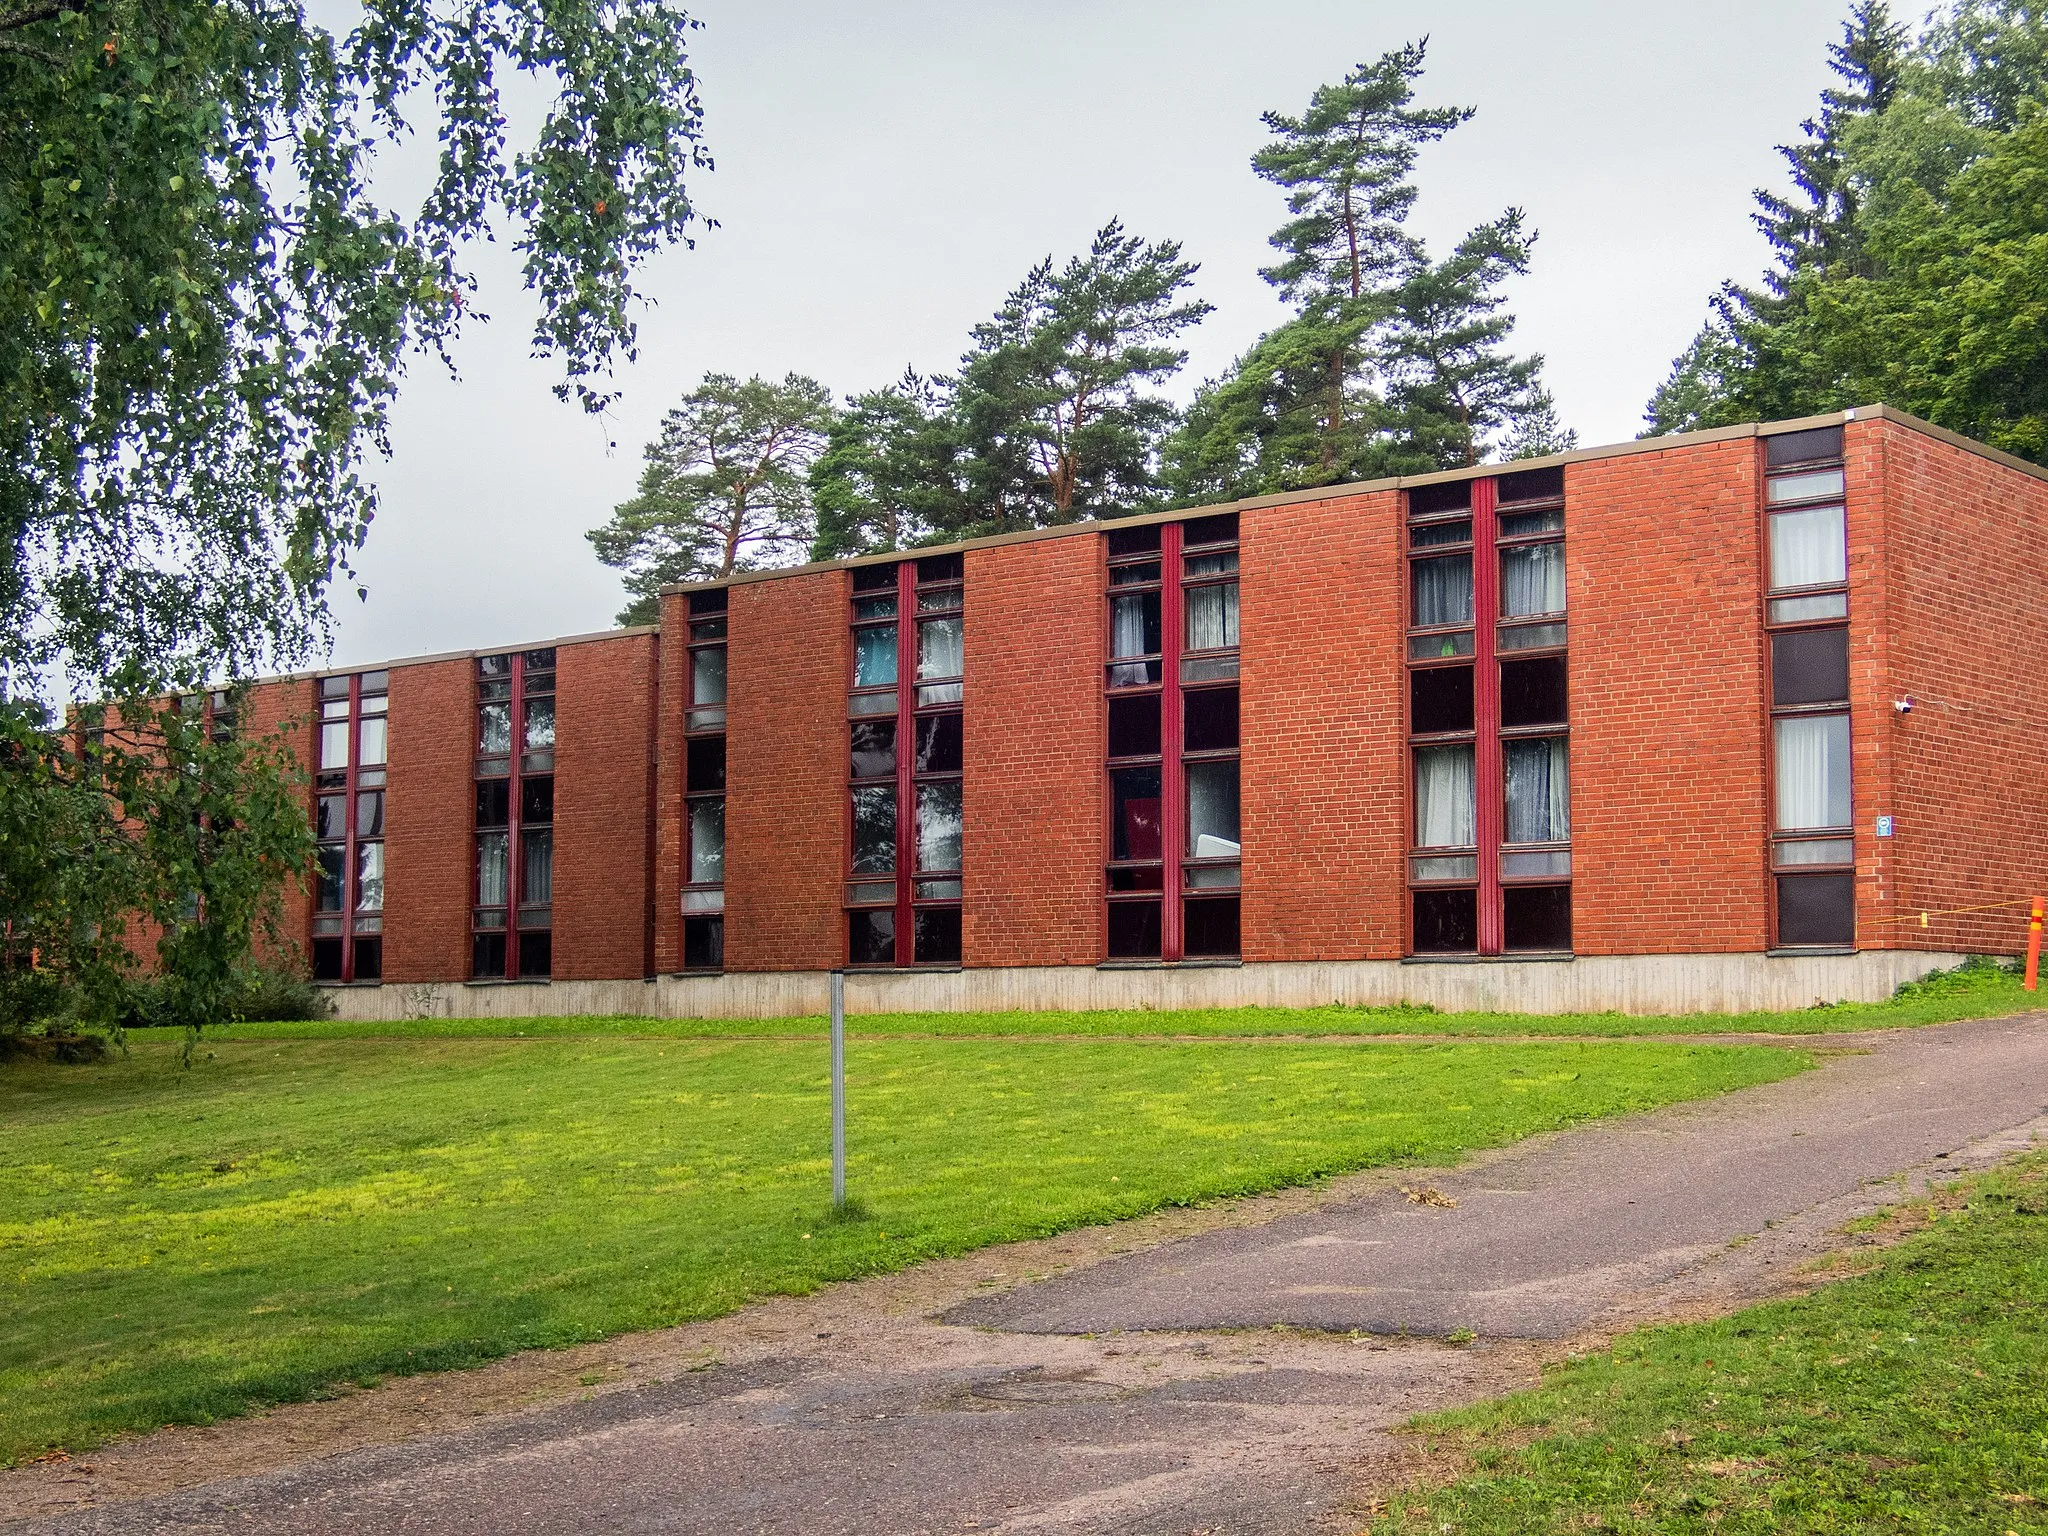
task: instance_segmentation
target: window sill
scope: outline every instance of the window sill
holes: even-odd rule
[[[843,968],[846,974],[871,975],[902,974],[958,974],[965,968],[958,964],[913,964],[908,966],[888,965],[850,965]]]
[[[1512,952],[1499,955],[1454,954],[1427,954],[1404,956],[1399,962],[1404,965],[1426,965],[1439,964],[1462,965],[1493,965],[1515,963],[1568,963],[1575,960],[1575,954],[1570,952]]]
[[[523,977],[519,978],[487,978],[466,980],[462,985],[468,988],[532,987],[546,987],[551,985],[551,978],[540,978]]]
[[[333,981],[314,981],[316,987],[330,990],[375,989],[385,984],[380,980]]]
[[[1095,968],[1102,971],[1139,970],[1183,970],[1229,968],[1242,968],[1242,959],[1230,958],[1195,958],[1172,962],[1142,959],[1122,959],[1099,962]]]
[[[1861,952],[1856,946],[1818,946],[1778,948],[1765,951],[1765,958],[1803,958],[1821,956],[1850,956]]]

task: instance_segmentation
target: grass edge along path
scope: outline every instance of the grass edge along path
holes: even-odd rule
[[[1511,1536],[1584,1530],[1634,1536],[1978,1532],[2048,1532],[2048,1174],[2048,1150],[2038,1150],[1849,1227],[1905,1237],[1878,1255],[1836,1254],[1838,1266],[1866,1265],[1799,1297],[1763,1304],[1711,1322],[1646,1328],[1548,1370],[1540,1387],[1488,1403],[1418,1418],[1404,1432],[1432,1466],[1456,1468],[1453,1480],[1396,1494],[1367,1529],[1374,1536]]]
[[[1437,1165],[1529,1135],[1784,1078],[1812,1064],[1809,1053],[1777,1047],[1604,1042],[1337,1043],[877,1040],[859,1051],[850,1083],[853,1183],[869,1219],[829,1220],[826,1054],[820,1041],[540,1040],[216,1042],[186,1071],[169,1041],[101,1066],[0,1068],[0,1298],[0,1460],[317,1395],[342,1382],[479,1364],[525,1348],[560,1346],[720,1315],[751,1301],[1029,1237],[1316,1181],[1369,1166]]]
[[[2041,994],[2024,992],[2018,966],[2007,961],[1979,959],[1901,986],[1893,998],[1879,1003],[1842,1002],[1792,1011],[1671,1015],[1442,1012],[1427,1004],[1390,1006],[894,1014],[854,1014],[847,1019],[850,1036],[1071,1036],[1076,1037],[1439,1036],[1465,1038],[1570,1037],[1622,1039],[1652,1035],[1775,1034],[1803,1036],[1928,1025],[2026,1012],[2042,1006]],[[651,1038],[823,1036],[829,1026],[821,1015],[766,1019],[711,1019],[613,1015],[515,1018],[441,1018],[399,1021],[252,1022],[216,1027],[208,1036],[245,1039],[498,1038],[598,1035]],[[138,1038],[172,1032],[136,1030]]]

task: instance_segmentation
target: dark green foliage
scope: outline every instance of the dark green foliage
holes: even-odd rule
[[[978,325],[951,390],[950,408],[961,451],[964,499],[943,511],[937,529],[952,538],[996,533],[1141,510],[1157,501],[1155,466],[1159,444],[1177,419],[1172,403],[1150,391],[1186,362],[1176,339],[1210,312],[1212,305],[1182,296],[1198,268],[1182,259],[1178,242],[1146,243],[1113,220],[1097,233],[1087,253],[1056,269],[1050,256],[1031,270],[991,320]]]
[[[934,529],[962,522],[958,435],[941,385],[908,369],[898,383],[848,399],[846,409],[836,414],[826,435],[826,446],[810,469],[809,482],[817,529],[810,558],[824,560],[903,548],[926,540]]]
[[[648,445],[638,495],[617,507],[609,523],[587,534],[603,563],[624,570],[632,603],[618,617],[622,624],[653,623],[658,616],[658,593],[663,584],[716,578],[802,559],[815,534],[807,479],[835,418],[829,390],[813,379],[790,373],[779,383],[755,377],[743,383],[729,375],[713,374],[666,415],[660,437]]]
[[[562,392],[598,409],[608,361],[634,350],[634,267],[683,235],[694,214],[684,184],[708,164],[685,40],[694,23],[666,0],[365,0],[357,28],[343,36],[310,22],[293,0],[16,0],[0,9],[0,470],[0,658],[19,668],[62,663],[90,693],[118,674],[144,692],[301,658],[321,631],[325,585],[364,539],[377,499],[358,466],[385,442],[387,415],[409,349],[445,350],[467,314],[466,244],[509,222],[539,304],[533,346],[565,364]],[[417,126],[441,143],[438,177],[414,211],[384,207],[370,191],[378,148]],[[538,74],[555,95],[535,142],[509,147],[498,92],[505,71]]]
[[[235,1001],[254,985],[249,959],[259,938],[284,946],[277,924],[284,882],[303,876],[314,853],[299,772],[283,738],[217,740],[202,714],[173,702],[130,704],[107,716],[105,726],[67,736],[49,729],[39,705],[0,705],[0,954],[0,1032],[58,1034],[144,1023],[197,1027],[235,1017]],[[143,983],[144,961],[153,961],[154,977]]]

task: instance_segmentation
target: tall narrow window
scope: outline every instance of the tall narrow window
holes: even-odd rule
[[[1783,948],[1846,947],[1855,943],[1854,844],[1849,701],[1847,558],[1842,428],[1836,427],[1772,436],[1765,440],[1767,547],[1766,633],[1771,690],[1772,818],[1771,860],[1775,893],[1775,944]]]
[[[478,658],[476,672],[477,704],[474,895],[472,921],[472,974],[476,979],[547,978],[552,972],[552,876],[554,847],[555,651],[550,648]]]
[[[1555,468],[1417,488],[1408,495],[1411,824],[1410,868],[1412,948],[1418,953],[1568,952],[1571,948],[1570,815],[1563,473]]]
[[[847,899],[848,962],[858,966],[949,965],[960,963],[964,849],[964,564],[960,555],[860,567],[853,572],[852,614],[853,668],[849,691],[848,760],[850,799]]]
[[[1110,818],[1106,873],[1107,951],[1111,959],[1228,958],[1240,954],[1241,887],[1238,524],[1233,514],[1109,532],[1108,536],[1107,762]]]
[[[686,718],[686,864],[683,897],[683,963],[686,970],[714,971],[723,968],[724,915],[727,656],[727,591],[723,588],[692,593],[689,600],[689,668],[691,695]]]
[[[385,803],[387,791],[388,671],[320,678],[317,686],[320,712],[314,819],[318,853],[318,877],[311,931],[315,979],[345,982],[380,980],[385,900]],[[216,694],[210,729],[232,732],[234,724],[229,695]]]

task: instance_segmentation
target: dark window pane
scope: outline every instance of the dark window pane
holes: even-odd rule
[[[1108,709],[1108,752],[1111,757],[1157,756],[1161,750],[1160,695],[1150,695],[1110,698]]]
[[[917,561],[916,579],[921,583],[964,580],[964,557],[960,552],[923,558]]]
[[[478,781],[476,788],[476,825],[480,828],[507,826],[509,818],[509,782],[503,779]]]
[[[885,778],[893,776],[896,770],[895,750],[896,722],[892,719],[854,723],[851,728],[850,773],[854,779]]]
[[[723,962],[723,917],[694,917],[684,919],[684,965],[685,969],[706,970],[721,969]]]
[[[381,981],[381,938],[359,937],[354,942],[354,981]]]
[[[1189,899],[1184,902],[1184,953],[1191,957],[1236,957],[1240,951],[1240,903],[1237,897]]]
[[[1501,662],[1501,725],[1506,728],[1568,723],[1568,705],[1566,660],[1562,655]]]
[[[1108,886],[1111,891],[1119,892],[1132,891],[1158,891],[1164,889],[1163,867],[1159,865],[1136,867],[1113,868],[1108,871]]]
[[[1504,539],[1563,531],[1564,516],[1562,507],[1552,507],[1547,509],[1503,515],[1499,521],[1499,532]]]
[[[1188,751],[1231,750],[1239,746],[1239,690],[1235,688],[1193,689],[1184,694],[1184,749]]]
[[[1425,548],[1448,545],[1458,545],[1470,543],[1472,539],[1472,522],[1468,519],[1418,525],[1410,531],[1410,548]]]
[[[346,829],[345,824],[347,799],[345,795],[323,795],[317,798],[315,815],[316,838],[320,840],[339,839],[345,836]]]
[[[345,846],[340,844],[322,845],[318,850],[318,873],[317,909],[323,911],[342,911],[342,893],[346,854]]]
[[[856,567],[852,573],[852,587],[855,592],[894,590],[897,585],[896,563],[882,563]]]
[[[1471,731],[1474,727],[1474,668],[1470,666],[1421,669],[1411,673],[1411,730],[1417,734]]]
[[[1111,530],[1107,535],[1108,553],[1112,556],[1127,556],[1159,551],[1161,532],[1159,525],[1154,524],[1133,528]]]
[[[1236,759],[1202,761],[1188,764],[1185,772],[1187,853],[1196,858],[1236,858],[1240,853],[1240,765]]]
[[[1838,459],[1843,456],[1843,429],[1837,426],[1792,433],[1777,434],[1766,438],[1767,467],[1775,468],[1803,463]]]
[[[1161,906],[1156,901],[1116,901],[1108,904],[1108,957],[1116,959],[1159,958],[1161,951]]]
[[[1418,890],[1413,893],[1414,911],[1414,945],[1416,953],[1467,953],[1477,951],[1477,892],[1472,890]]]
[[[1503,503],[1561,498],[1564,494],[1564,470],[1562,465],[1501,475],[1496,482],[1496,501]]]
[[[473,935],[472,976],[481,979],[501,979],[505,976],[506,938],[502,932],[494,933],[478,933]]]
[[[1239,537],[1239,520],[1236,513],[1229,513],[1188,520],[1183,525],[1183,545],[1201,545],[1236,541]]]
[[[1773,702],[1780,706],[1843,702],[1848,698],[1847,628],[1783,632],[1772,637]]]
[[[1161,774],[1157,767],[1119,769],[1112,771],[1112,859],[1116,862],[1155,860],[1162,857]]]
[[[322,700],[345,700],[349,697],[350,687],[350,679],[348,675],[324,677],[320,680],[319,695]]]
[[[689,612],[693,615],[722,613],[727,610],[729,599],[727,589],[721,587],[713,590],[693,592],[689,598]]]
[[[849,963],[855,965],[890,965],[895,963],[895,912],[889,909],[873,909],[848,912],[849,945],[848,950]]]
[[[693,738],[687,742],[687,778],[686,787],[688,792],[715,792],[725,788],[726,758],[726,744],[724,736]]]
[[[554,786],[552,777],[522,779],[521,790],[521,820],[523,825],[545,825],[552,822]]]
[[[1539,887],[1510,886],[1503,890],[1503,945],[1506,950],[1568,952],[1571,948],[1571,902],[1569,886]]]
[[[383,790],[359,792],[357,798],[357,824],[356,829],[358,836],[372,838],[384,836],[385,796]]]
[[[1853,873],[1778,876],[1778,943],[1785,947],[1820,946],[1851,946],[1855,941],[1855,897]]]
[[[342,958],[343,944],[340,938],[325,938],[312,940],[312,963],[314,979],[320,981],[340,981],[342,973]]]
[[[852,794],[853,836],[853,872],[857,874],[889,873],[895,869],[897,828],[896,793],[892,786],[872,786],[853,789]]]
[[[921,774],[962,772],[963,764],[963,742],[962,715],[955,713],[918,718],[916,725],[916,749],[915,772]]]
[[[523,932],[518,937],[519,976],[524,977],[548,977],[551,973],[551,932]]]
[[[914,961],[920,964],[958,964],[961,958],[961,910],[957,908],[916,910],[913,923]]]
[[[1408,492],[1410,516],[1417,516],[1463,509],[1470,506],[1471,483],[1468,479],[1414,488]]]

